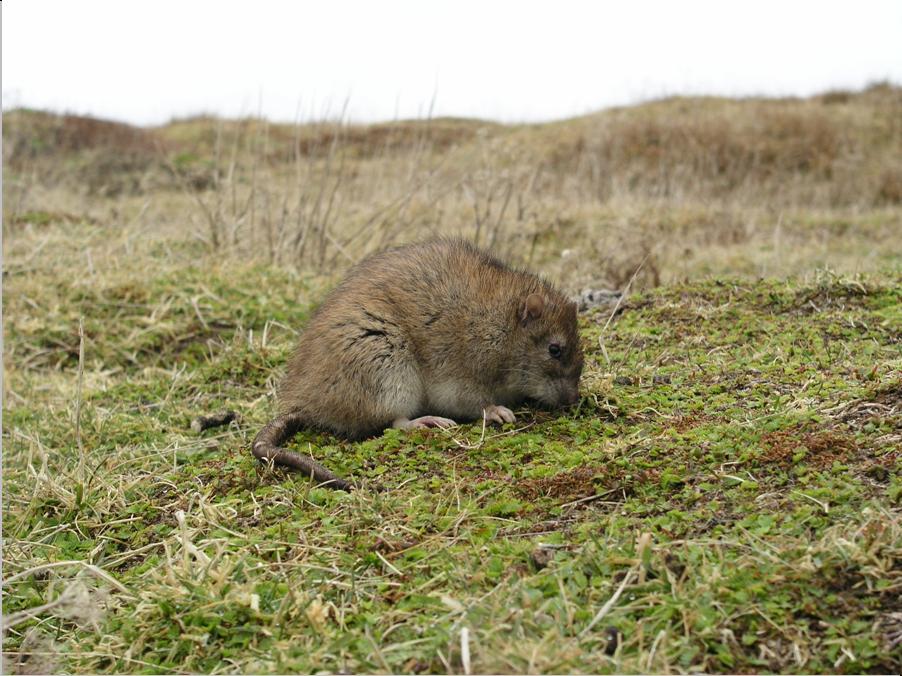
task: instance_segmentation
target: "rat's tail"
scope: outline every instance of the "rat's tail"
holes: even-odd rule
[[[252,446],[252,454],[262,462],[269,462],[295,470],[311,477],[325,487],[340,490],[349,491],[353,488],[352,484],[342,479],[324,467],[311,457],[279,446],[304,427],[305,423],[300,414],[293,412],[280,415],[265,425],[256,436]]]

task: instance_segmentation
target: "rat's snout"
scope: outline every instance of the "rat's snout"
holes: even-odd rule
[[[565,383],[560,395],[561,406],[570,406],[576,404],[579,400],[578,384]]]

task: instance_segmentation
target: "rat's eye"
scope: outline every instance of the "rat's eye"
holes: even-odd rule
[[[562,353],[562,349],[559,343],[555,342],[549,343],[548,349],[550,356],[556,359],[560,359]]]

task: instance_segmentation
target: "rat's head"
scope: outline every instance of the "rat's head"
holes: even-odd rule
[[[517,342],[520,348],[514,356],[518,362],[512,374],[517,380],[517,386],[524,396],[550,407],[570,406],[579,400],[578,386],[583,366],[583,357],[577,331],[576,305],[551,289],[544,289],[530,294],[521,300],[518,310]]]

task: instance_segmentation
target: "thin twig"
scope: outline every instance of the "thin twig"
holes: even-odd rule
[[[607,362],[610,368],[611,363],[604,345],[604,336],[607,329],[617,312],[621,304],[628,294],[631,287],[650,255],[650,251],[642,260],[621,293],[598,337],[598,343]],[[630,349],[632,345],[632,340],[626,351],[616,366],[619,368],[620,364],[627,358]]]
[[[47,563],[32,567],[2,581],[2,586],[7,586],[23,578],[40,571],[60,567],[71,565],[78,565],[109,583],[119,591],[134,597],[134,595],[130,590],[105,571],[98,567],[80,560],[69,560]]]
[[[637,276],[643,267],[650,255],[648,252],[642,260],[631,277],[627,284],[624,288],[601,331],[601,335],[603,336],[624,299],[628,294],[629,291]]]
[[[80,422],[81,412],[82,392],[84,368],[84,320],[83,316],[79,318],[79,326],[78,330],[79,338],[79,356],[77,376],[76,405],[75,417],[76,437],[77,446],[79,451],[79,480],[84,482],[85,466],[86,459],[81,434]]]
[[[625,588],[632,582],[638,571],[639,564],[631,568],[611,598],[605,603],[585,629],[580,634],[581,637],[588,633],[598,622],[602,620],[615,605]]]
[[[614,488],[604,492],[581,498],[577,500],[561,504],[561,509],[567,508],[601,499],[616,492],[620,488]],[[616,505],[620,503],[612,503]]]
[[[469,629],[466,627],[462,627],[460,634],[461,652],[461,660],[464,673],[469,676],[471,672],[470,650],[469,643]]]
[[[44,604],[22,610],[2,617],[2,630],[4,633],[11,628],[16,626],[45,612],[70,601],[74,594],[69,588],[54,600]]]

